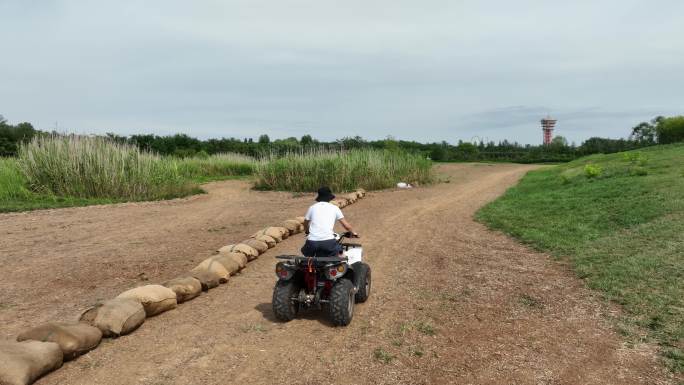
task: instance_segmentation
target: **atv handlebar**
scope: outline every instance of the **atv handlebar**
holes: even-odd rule
[[[341,234],[339,240],[346,237],[347,238],[360,238],[360,236],[349,231],[347,231]]]

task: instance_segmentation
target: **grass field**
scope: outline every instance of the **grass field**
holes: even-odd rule
[[[180,159],[169,159],[169,161],[176,162],[178,170],[183,177],[198,183],[202,183],[210,181],[230,179],[245,177],[253,175],[259,162],[255,159],[251,157],[239,154],[227,153],[223,154],[218,154],[207,157],[199,157]]]
[[[258,164],[256,171],[257,180],[256,187],[261,189],[293,191],[314,191],[323,185],[329,185],[333,191],[350,191],[360,187],[370,190],[386,188],[394,186],[401,181],[419,184],[427,184],[433,181],[432,162],[420,156],[401,151],[358,149],[357,150],[308,153],[292,153],[282,157]]]
[[[0,212],[17,211],[131,201],[154,200],[181,197],[200,192],[199,184],[210,181],[241,178],[255,178],[255,186],[260,189],[292,191],[314,191],[324,184],[328,184],[336,191],[347,191],[362,187],[370,190],[389,187],[400,181],[428,183],[432,180],[431,161],[402,151],[360,150],[341,152],[312,151],[259,160],[239,154],[226,154],[189,158],[162,157],[142,151],[130,145],[120,144],[96,137],[50,137],[38,137],[21,147],[17,159],[0,159]]]
[[[675,371],[684,372],[684,144],[645,148],[639,151],[586,157],[570,163],[531,172],[503,196],[477,212],[478,219],[492,227],[506,232],[539,249],[548,251],[557,256],[570,258],[579,276],[585,279],[589,286],[600,291],[609,299],[623,305],[624,316],[620,321],[620,330],[635,339],[646,330],[647,337],[659,343],[668,364]]]

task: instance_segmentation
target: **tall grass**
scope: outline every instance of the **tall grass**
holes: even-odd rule
[[[190,179],[200,181],[222,179],[235,176],[243,176],[252,175],[256,170],[257,160],[249,156],[233,153],[222,153],[216,155],[201,157],[186,158],[178,160],[173,159],[172,161],[177,162],[179,171],[182,176]]]
[[[10,158],[0,158],[0,202],[14,200],[30,198],[31,192],[26,187],[26,181],[18,166],[16,159]]]
[[[318,151],[303,153],[290,153],[282,157],[265,162],[258,163],[256,169],[257,180],[256,187],[262,189],[296,191],[314,191],[323,185],[328,185],[335,191],[348,191],[361,187],[369,190],[387,188],[393,186],[400,181],[415,183],[428,183],[432,181],[432,165],[431,161],[420,156],[402,151],[396,151],[365,149],[356,149],[348,151]]]
[[[34,138],[31,142],[21,145],[18,156],[18,165],[25,177],[28,186],[32,191],[70,197],[85,198],[106,198],[138,200],[163,199],[188,195],[196,190],[196,186],[188,182],[182,176],[174,162],[167,161],[156,155],[141,151],[135,146],[113,142],[105,138],[76,136],[43,136]]]

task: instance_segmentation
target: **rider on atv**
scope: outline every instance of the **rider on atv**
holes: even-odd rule
[[[301,250],[304,256],[311,257],[317,255],[336,256],[338,251],[338,245],[335,238],[334,230],[334,226],[337,221],[354,237],[358,237],[357,233],[353,231],[351,224],[345,219],[340,208],[330,203],[335,197],[328,186],[323,186],[318,190],[317,203],[309,207],[305,217],[304,225],[307,236],[307,240]]]

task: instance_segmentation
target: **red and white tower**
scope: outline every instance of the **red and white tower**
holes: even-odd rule
[[[552,142],[553,134],[553,130],[557,121],[557,120],[553,119],[549,116],[547,116],[547,117],[541,120],[541,122],[543,133],[543,142],[546,146]]]

